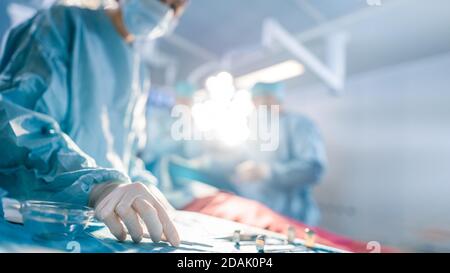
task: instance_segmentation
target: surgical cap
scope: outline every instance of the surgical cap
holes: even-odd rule
[[[250,90],[251,92],[253,97],[264,96],[272,96],[279,100],[280,101],[284,100],[285,95],[284,92],[284,84],[280,82],[272,83],[257,82]]]
[[[197,89],[196,89],[195,85],[187,82],[178,82],[175,87],[175,91],[176,97],[187,98],[192,98]]]

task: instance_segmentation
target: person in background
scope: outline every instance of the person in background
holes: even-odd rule
[[[162,157],[171,154],[175,154],[186,157],[185,149],[188,148],[184,141],[176,139],[172,136],[172,127],[177,118],[172,116],[172,108],[177,105],[182,105],[190,108],[192,105],[193,96],[196,90],[194,85],[186,82],[178,82],[174,88],[174,92],[154,90],[150,91],[150,95],[149,102],[146,113],[147,117],[147,136],[145,149],[142,152],[142,158],[145,162],[148,169],[153,171]]]
[[[250,145],[246,160],[236,166],[232,179],[236,192],[241,196],[260,201],[276,211],[290,217],[301,221],[309,225],[317,225],[319,218],[319,212],[312,195],[312,189],[320,180],[324,172],[326,163],[326,156],[324,144],[317,128],[312,121],[303,115],[285,110],[282,105],[284,98],[284,89],[282,83],[256,83],[251,90],[252,96],[255,107],[280,105],[279,132],[279,147],[274,151],[263,151],[259,145]]]
[[[191,121],[191,108],[193,104],[194,96],[197,89],[193,84],[186,82],[178,82],[174,88],[173,93],[167,91],[158,93],[156,89],[150,92],[150,101],[147,111],[147,144],[141,155],[148,169],[151,170],[158,180],[158,187],[164,194],[175,208],[181,209],[188,204],[197,198],[214,193],[217,190],[196,180],[204,180],[203,174],[197,170],[196,165],[197,157],[203,153],[203,142],[187,138],[186,139],[173,135],[174,133],[185,133],[185,130],[190,133],[193,128]],[[183,119],[177,114],[181,113],[174,107],[181,107],[183,111]],[[161,103],[158,101],[170,101],[170,103]],[[188,124],[180,123],[188,120]]]
[[[154,242],[165,239],[175,246],[181,241],[170,215],[172,208],[155,185],[156,180],[144,167],[143,162],[136,156],[145,141],[145,109],[149,78],[146,70],[135,47],[140,42],[160,37],[170,32],[183,12],[186,5],[186,0],[122,0],[116,8],[96,10],[56,5],[46,10],[38,11],[35,16],[14,28],[9,33],[0,62],[0,186],[10,193],[11,197],[24,200],[29,199],[60,201],[89,205],[95,208],[96,217],[104,222],[114,236],[121,240],[126,240],[127,230],[134,242],[140,242],[146,229]]]

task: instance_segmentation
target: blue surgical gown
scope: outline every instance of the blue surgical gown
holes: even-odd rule
[[[149,76],[136,51],[121,38],[105,11],[62,6],[54,6],[49,9],[40,11],[31,19],[10,30],[0,62],[0,186],[15,198],[49,200],[87,204],[90,190],[94,184],[110,181],[154,183],[154,179],[137,157],[137,152],[145,142],[145,116],[146,92],[149,86]]]
[[[305,116],[298,113],[281,113],[279,127],[279,145],[277,149],[273,151],[262,151],[260,142],[249,144],[250,148],[246,158],[261,163],[267,163],[271,168],[271,175],[262,181],[243,183],[234,183],[235,189],[239,195],[260,201],[274,210],[292,218],[313,226],[317,224],[320,216],[318,208],[312,195],[312,189],[320,180],[324,172],[326,164],[326,156],[324,144],[318,129],[310,119]]]

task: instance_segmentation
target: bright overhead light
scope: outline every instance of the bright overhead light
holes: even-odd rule
[[[233,82],[233,77],[230,73],[226,72],[221,72],[214,76],[208,77],[205,83],[205,86],[209,93],[212,99],[216,100],[220,100],[227,101],[231,99],[235,91],[235,88]]]
[[[258,70],[250,73],[239,77],[235,79],[235,83],[238,88],[249,88],[258,82],[272,83],[281,81],[285,80],[302,75],[304,72],[304,66],[297,61],[293,60],[289,60],[260,70]]]

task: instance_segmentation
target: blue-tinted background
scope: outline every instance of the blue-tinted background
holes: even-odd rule
[[[217,61],[230,51],[240,52],[240,60],[234,60],[230,70],[237,75],[293,57],[286,51],[266,52],[260,48],[261,25],[264,18],[274,17],[319,56],[323,57],[324,50],[321,37],[334,30],[346,30],[350,35],[348,50],[348,75],[345,89],[339,97],[332,96],[324,85],[308,70],[300,77],[288,81],[288,109],[308,114],[316,121],[324,136],[329,159],[329,169],[324,179],[315,192],[322,214],[321,226],[338,233],[366,241],[374,240],[415,251],[450,251],[450,201],[450,88],[450,2],[446,0],[382,0],[379,7],[369,6],[365,0],[288,0],[284,1],[266,0],[193,0],[174,35],[158,44],[158,50],[164,52],[176,70],[168,80],[173,81],[187,78],[193,70],[206,63]],[[3,39],[10,24],[19,22],[32,14],[35,8],[49,5],[53,1],[17,1],[1,0],[0,5],[0,35]],[[167,84],[167,70],[162,59],[154,68],[153,79],[155,84]]]

